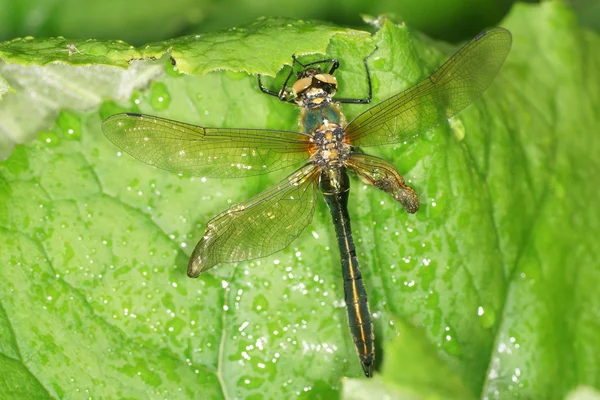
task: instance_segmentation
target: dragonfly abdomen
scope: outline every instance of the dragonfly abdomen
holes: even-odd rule
[[[344,281],[344,290],[348,321],[352,337],[365,373],[368,376],[372,376],[375,355],[374,350],[374,337],[373,326],[366,292],[359,267],[358,261],[355,255],[354,244],[351,235],[347,241],[348,245],[344,243],[339,245],[341,250],[343,244],[345,248],[352,247],[350,254],[342,254],[342,265]]]
[[[344,281],[344,292],[349,326],[360,361],[366,376],[372,376],[375,356],[373,326],[366,293],[361,274],[351,231],[350,220],[347,207],[349,192],[349,178],[343,167],[338,167],[322,172],[319,185],[332,216],[341,257],[341,262]]]

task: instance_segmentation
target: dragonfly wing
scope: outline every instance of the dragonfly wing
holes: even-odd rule
[[[404,179],[397,170],[394,165],[380,158],[360,153],[352,153],[347,162],[346,165],[356,172],[360,179],[364,182],[372,185],[384,191],[389,194],[397,201],[401,203],[408,213],[414,213],[419,209],[419,202],[418,197],[412,188],[406,185]]]
[[[234,206],[209,221],[206,232],[195,248],[188,265],[188,276],[194,277],[220,263],[233,262],[265,257],[284,248],[299,235],[311,221],[313,216],[316,196],[316,180],[319,169],[311,164],[307,164],[277,184],[245,202]]]
[[[449,59],[431,76],[412,87],[386,100],[363,113],[350,122],[346,130],[346,136],[353,145],[366,147],[401,142],[415,137],[433,128],[459,112],[480,96],[491,83],[501,68],[510,50],[512,39],[510,32],[503,28],[494,28],[480,34],[462,48]]]
[[[211,177],[242,177],[266,173],[301,163],[307,159],[308,136],[290,131],[252,129],[207,128],[147,115],[128,113],[122,113],[110,117],[103,122],[102,129],[106,137],[118,147],[142,162],[164,169],[187,175]]]

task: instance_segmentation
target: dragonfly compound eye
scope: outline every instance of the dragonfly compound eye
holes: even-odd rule
[[[298,97],[311,87],[312,83],[312,79],[311,77],[308,77],[297,80],[292,87],[292,91],[294,98]]]
[[[315,75],[312,83],[313,87],[318,87],[328,94],[326,95],[333,96],[337,91],[338,85],[337,80],[334,75],[328,74],[319,74]]]

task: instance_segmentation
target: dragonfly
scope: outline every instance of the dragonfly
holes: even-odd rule
[[[444,123],[478,98],[490,85],[500,70],[511,48],[512,38],[508,30],[496,27],[481,33],[461,48],[431,75],[413,86],[368,109],[346,124],[338,101],[333,98],[339,87],[333,73],[337,67],[335,63],[329,71],[308,67],[299,73],[290,90],[286,89],[290,76],[279,92],[267,91],[285,101],[291,100],[300,106],[300,132],[271,129],[219,128],[204,127],[137,113],[122,113],[111,116],[102,123],[104,135],[119,148],[142,162],[180,174],[213,178],[241,178],[269,173],[286,168],[296,168],[289,176],[249,200],[233,206],[207,222],[206,231],[192,252],[187,268],[188,276],[194,278],[221,263],[233,263],[265,257],[286,248],[312,221],[319,190],[330,212],[340,253],[347,316],[351,334],[365,376],[373,377],[375,362],[375,341],[372,319],[352,235],[348,205],[350,186],[348,171],[354,172],[360,180],[388,193],[410,213],[415,213],[419,207],[418,197],[393,164],[363,152],[362,148],[406,142]],[[367,98],[354,103],[368,103]]]

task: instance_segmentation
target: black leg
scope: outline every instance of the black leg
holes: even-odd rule
[[[297,64],[301,66],[302,68],[306,68],[306,65],[302,64],[296,57],[294,53],[292,56],[293,62],[292,67],[293,71],[296,63]]]
[[[287,100],[287,89],[288,83],[295,70],[295,64],[298,64],[304,68],[304,65],[298,61],[295,55],[292,55],[293,62],[292,67],[284,83],[277,96],[281,101],[285,101],[292,102],[293,104],[293,99],[289,100],[288,98]]]
[[[294,103],[293,99],[287,99],[287,86],[290,79],[293,74],[294,70],[294,65],[297,64],[304,68],[306,67],[298,61],[294,54],[292,56],[293,62],[291,70],[287,77],[281,89],[277,92],[266,88],[262,83],[262,78],[261,74],[257,74],[258,84],[259,88],[262,92],[273,96],[278,98],[279,100]]]
[[[328,63],[332,63],[332,66],[328,73],[329,74],[333,74],[333,73],[339,66],[339,61],[336,59],[321,59],[323,60],[319,60],[311,62],[306,64],[302,64],[298,62],[297,63],[301,65],[304,69],[307,69],[307,67],[317,64]]]
[[[372,84],[369,70],[367,61],[378,49],[376,46],[372,53],[367,56],[363,61],[367,78],[368,88],[368,97],[363,99],[338,98],[335,100],[340,103],[351,104],[369,104],[372,99]]]
[[[270,90],[263,86],[261,78],[262,77],[261,74],[257,74],[258,82],[259,89],[264,93],[277,97],[279,97],[279,94],[271,90]]]

